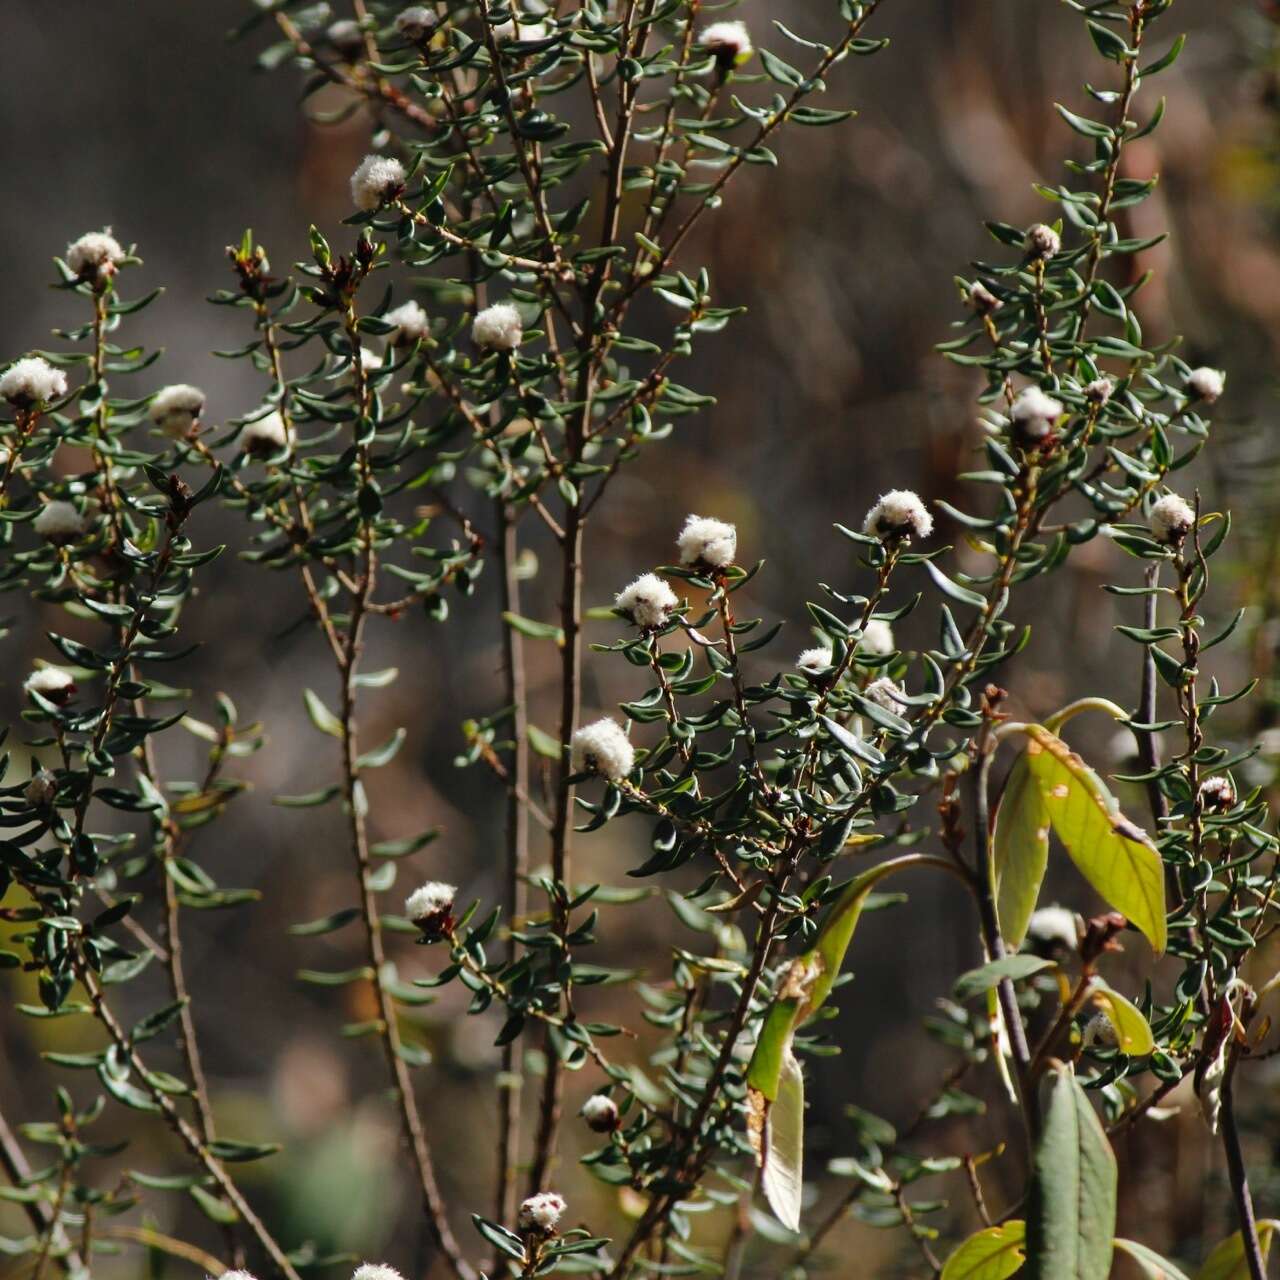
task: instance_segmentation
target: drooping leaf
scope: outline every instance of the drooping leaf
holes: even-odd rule
[[[343,729],[341,721],[327,708],[317,694],[307,687],[303,692],[305,706],[310,719],[315,727],[322,732],[339,739],[343,738]]]
[[[1039,786],[1030,770],[1027,754],[1021,754],[1013,765],[997,809],[993,842],[993,874],[996,890],[998,918],[1002,935],[1011,948],[1016,948],[1023,940],[1036,903],[1047,866],[1050,822],[1048,810],[1041,796]]]
[[[1195,1280],[1249,1280],[1250,1275],[1241,1233],[1237,1232],[1219,1244],[1196,1274]],[[1258,1239],[1264,1266],[1268,1258],[1273,1235],[1280,1221],[1272,1219],[1262,1219],[1256,1223]]]
[[[1146,936],[1157,953],[1166,949],[1166,928],[1163,865],[1159,854],[1144,832],[1122,815],[1102,780],[1062,740],[1039,725],[1027,725],[1024,730],[1029,739],[1026,756],[1029,768],[1037,781],[1053,827],[1074,862],[1100,895]]]
[[[997,985],[1006,978],[1017,982],[1055,965],[1053,961],[1027,954],[1008,955],[967,972],[959,977],[954,984],[953,991],[958,1000],[967,1000]]]
[[[803,1071],[789,1048],[783,1060],[777,1097],[768,1109],[765,1125],[762,1177],[762,1187],[769,1205],[781,1223],[792,1231],[799,1231],[803,1180],[804,1091]]]
[[[1146,1280],[1189,1280],[1185,1273],[1144,1245],[1118,1237],[1115,1242],[1116,1249],[1124,1253],[1135,1261]]]
[[[940,1280],[1006,1280],[1018,1271],[1025,1259],[1025,1224],[1022,1220],[1014,1219],[1000,1225],[977,1232],[958,1247],[945,1262]]]
[[[1147,1056],[1155,1051],[1156,1046],[1154,1036],[1146,1019],[1139,1009],[1126,998],[1113,990],[1102,979],[1096,979],[1090,996],[1106,1014],[1117,1034],[1118,1046],[1125,1054],[1137,1057]]]
[[[1088,1098],[1069,1066],[1061,1065],[1055,1069],[1043,1130],[1036,1151],[1028,1206],[1026,1280],[1107,1280],[1110,1271],[1116,1214],[1117,1166],[1110,1144]]]

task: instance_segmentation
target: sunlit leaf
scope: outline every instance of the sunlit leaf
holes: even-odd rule
[[[1023,754],[1014,762],[997,809],[993,842],[993,874],[996,890],[998,918],[1002,935],[1009,945],[1016,948],[1023,940],[1037,900],[1047,865],[1049,841],[1049,814],[1028,764],[1027,755]]]
[[[1218,1245],[1197,1273],[1194,1280],[1249,1280],[1250,1274],[1241,1234],[1237,1232]],[[1280,1221],[1272,1219],[1258,1220],[1256,1225],[1258,1240],[1264,1265],[1267,1261],[1274,1232]]]
[[[1102,979],[1096,979],[1090,996],[1106,1014],[1117,1034],[1118,1046],[1125,1054],[1137,1057],[1147,1056],[1155,1051],[1156,1046],[1154,1037],[1146,1018],[1132,1002],[1112,989]]]
[[[777,1097],[767,1112],[762,1174],[762,1186],[766,1199],[777,1218],[792,1231],[799,1231],[803,1178],[804,1085],[802,1068],[789,1049],[784,1056]]]
[[[1022,1220],[1014,1219],[1000,1225],[977,1232],[957,1248],[945,1262],[940,1280],[1005,1280],[1016,1273],[1025,1259],[1025,1224]]]

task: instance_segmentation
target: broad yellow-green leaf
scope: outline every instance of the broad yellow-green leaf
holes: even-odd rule
[[[1023,940],[1038,897],[1048,860],[1050,818],[1039,785],[1029,769],[1027,754],[1023,754],[1014,762],[997,809],[992,852],[998,918],[1002,936],[1015,949]]]
[[[1114,1154],[1088,1098],[1068,1065],[1058,1065],[1055,1069],[1043,1129],[1035,1154],[1027,1217],[1027,1265],[1024,1280],[1108,1280],[1112,1259],[1116,1209],[1117,1171]]]
[[[767,1110],[761,1187],[772,1210],[782,1224],[793,1231],[799,1231],[802,1191],[804,1108],[804,1086],[802,1069],[789,1048],[784,1056],[776,1099]]]
[[[1237,1232],[1216,1247],[1196,1275],[1195,1280],[1249,1280],[1250,1275],[1241,1234]],[[1257,1222],[1257,1234],[1264,1265],[1267,1260],[1275,1228],[1280,1224],[1277,1220],[1264,1219]]]
[[[946,1261],[940,1280],[1005,1280],[1019,1271],[1025,1256],[1025,1223],[1020,1220],[1011,1220],[1000,1225],[977,1232],[957,1248]]]
[[[1140,1057],[1153,1053],[1156,1047],[1154,1037],[1147,1020],[1136,1006],[1126,998],[1113,990],[1102,979],[1097,978],[1091,992],[1091,999],[1105,1012],[1117,1034],[1118,1046],[1123,1052],[1131,1056]]]
[[[1185,1273],[1147,1247],[1139,1243],[1119,1238],[1115,1242],[1116,1249],[1131,1257],[1137,1264],[1146,1280],[1188,1280]]]
[[[1164,873],[1160,856],[1144,832],[1123,816],[1101,779],[1059,738],[1038,724],[1024,728],[1029,740],[1026,755],[1029,768],[1036,779],[1053,827],[1075,863],[1099,894],[1146,936],[1156,951],[1163,951],[1166,944]]]

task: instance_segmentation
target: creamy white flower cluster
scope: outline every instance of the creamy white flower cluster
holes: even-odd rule
[[[67,382],[65,374],[40,357],[27,357],[15,361],[0,377],[0,398],[19,408],[27,408],[59,399],[66,394]]]
[[[526,1231],[535,1231],[540,1234],[548,1236],[554,1233],[567,1206],[565,1200],[556,1193],[548,1191],[532,1196],[523,1201],[519,1210],[519,1226]]]

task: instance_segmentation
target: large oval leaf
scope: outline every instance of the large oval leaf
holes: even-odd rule
[[[1107,1280],[1111,1265],[1116,1212],[1117,1166],[1108,1139],[1088,1099],[1068,1065],[1056,1066],[1042,1134],[1036,1149],[1027,1220],[1027,1280]]]
[[[947,1260],[941,1274],[941,1280],[1005,1280],[1016,1273],[1022,1265],[1025,1255],[1025,1223],[1016,1219],[978,1232],[963,1243]]]
[[[1241,1235],[1238,1231],[1216,1247],[1196,1275],[1195,1280],[1249,1280],[1250,1274]],[[1267,1261],[1274,1231],[1280,1222],[1272,1219],[1264,1219],[1257,1222],[1257,1233],[1263,1261]]]
[[[997,809],[992,846],[993,876],[996,892],[998,921],[1003,938],[1015,950],[1023,940],[1038,897],[1047,866],[1050,823],[1049,814],[1037,781],[1030,771],[1027,755],[1021,754],[1011,769]]]
[[[1028,740],[1026,757],[1030,771],[1037,780],[1052,826],[1077,866],[1101,896],[1146,936],[1155,950],[1163,951],[1166,944],[1166,927],[1163,865],[1159,854],[1144,832],[1122,815],[1102,780],[1058,737],[1040,725],[1025,725]]]
[[[1147,1247],[1137,1242],[1116,1238],[1115,1247],[1133,1259],[1137,1264],[1146,1280],[1189,1280],[1184,1272]]]

